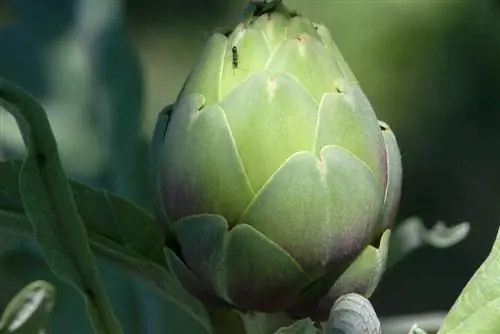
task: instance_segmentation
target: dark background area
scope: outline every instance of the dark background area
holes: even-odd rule
[[[500,2],[492,0],[421,1],[407,0],[379,1],[329,1],[285,0],[286,5],[301,12],[314,21],[326,24],[381,120],[391,124],[402,150],[404,179],[399,221],[414,215],[422,217],[429,228],[439,219],[451,224],[468,221],[472,230],[464,242],[447,250],[422,249],[411,255],[386,274],[371,301],[381,316],[448,310],[465,284],[489,252],[500,222]],[[0,75],[18,83],[39,99],[46,108],[57,138],[65,167],[71,176],[119,193],[147,207],[147,149],[158,111],[174,100],[210,32],[216,27],[230,24],[244,7],[246,1],[186,0],[127,0],[121,8],[117,2],[105,0],[0,0]],[[32,244],[14,237],[0,235],[0,310],[20,287],[37,277],[54,280]],[[108,286],[114,286],[113,300],[118,304],[137,304],[119,312],[120,319],[129,319],[129,333],[161,331],[165,318],[155,316],[156,300],[138,283],[123,278],[112,268],[103,267]],[[59,332],[69,317],[82,324],[73,333],[86,333],[88,329],[79,297],[62,283],[57,283],[59,299],[66,307],[56,307],[54,332]],[[7,156],[23,154],[19,134],[12,119],[4,112],[0,117],[0,147]]]

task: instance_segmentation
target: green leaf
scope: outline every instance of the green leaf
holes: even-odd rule
[[[437,334],[467,334],[471,333],[490,334],[496,334],[500,332],[500,291],[498,283],[498,279],[500,276],[500,229],[499,229],[493,246],[489,255],[472,277],[445,318],[443,325],[439,330]]]
[[[319,331],[314,325],[312,321],[309,318],[300,320],[289,326],[281,328],[277,331],[276,330],[275,334],[314,334],[319,333]]]
[[[4,79],[0,79],[0,105],[15,117],[21,131],[28,153],[20,171],[19,186],[22,202],[27,215],[34,228],[35,235],[47,262],[52,271],[62,279],[75,287],[84,297],[87,311],[95,333],[122,333],[121,327],[117,320],[100,278],[95,261],[89,245],[86,230],[77,209],[69,183],[61,165],[54,136],[44,110],[34,99],[14,84]]]
[[[200,324],[206,333],[210,333],[211,327],[209,318],[204,308],[199,302],[184,291],[163,266],[164,262],[161,237],[153,218],[137,206],[117,196],[101,190],[97,190],[76,181],[70,181],[78,210],[86,227],[92,249],[100,256],[130,273],[148,281],[172,305],[176,305],[180,310],[185,312],[185,316]],[[17,187],[18,173],[21,167],[22,161],[13,160],[0,163],[0,229],[32,237],[33,229],[23,209],[19,191]],[[138,240],[133,242],[127,242],[123,237],[129,231],[129,237],[137,236]],[[119,216],[108,217],[107,212],[115,213],[124,210]],[[99,203],[98,198],[113,200]],[[110,203],[111,207],[106,207],[102,203]],[[162,259],[157,259],[158,251]],[[107,208],[101,213],[101,207]],[[87,200],[95,196],[94,200]]]
[[[132,274],[148,281],[162,296],[168,300],[170,305],[176,305],[185,316],[200,324],[206,333],[210,333],[211,327],[209,318],[203,307],[199,302],[184,291],[163,266],[164,262],[161,240],[161,234],[157,229],[154,219],[141,209],[133,204],[117,196],[101,190],[97,190],[76,181],[70,181],[78,210],[87,230],[92,249],[101,257]],[[12,160],[0,163],[0,229],[32,237],[33,229],[22,207],[19,190],[17,186],[21,161]],[[127,238],[122,237],[129,231],[128,237],[136,236],[137,240],[132,242],[126,242]],[[109,218],[107,213],[114,213],[122,211],[120,215]],[[109,201],[99,203],[98,199],[112,199]],[[105,207],[103,203],[109,203],[111,207]],[[162,259],[157,259],[158,251]],[[101,213],[102,206],[106,209]],[[94,200],[87,200],[94,197]]]
[[[94,188],[74,180],[69,180],[78,212],[89,232],[98,234],[126,247],[135,252],[160,264],[164,265],[163,250],[163,237],[153,217],[140,207],[120,197],[101,189]],[[24,213],[18,182],[19,175],[23,162],[19,160],[11,160],[0,163],[0,216],[13,220]],[[1,223],[0,228],[5,228],[6,223]]]
[[[52,285],[44,281],[35,281],[24,288],[9,302],[0,320],[0,333],[33,334],[43,333],[47,324],[50,315],[53,309],[55,301],[55,291]]]
[[[420,218],[412,217],[407,219],[397,226],[391,236],[387,265],[387,269],[391,268],[410,253],[424,246],[430,246],[441,249],[451,247],[464,240],[468,234],[470,229],[470,224],[466,222],[447,228],[443,222],[439,222],[430,229],[427,229]]]

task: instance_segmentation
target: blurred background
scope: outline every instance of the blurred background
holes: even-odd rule
[[[403,155],[404,181],[399,220],[415,215],[422,217],[429,228],[439,219],[452,224],[471,221],[471,233],[463,243],[446,250],[420,249],[387,273],[372,300],[379,315],[384,316],[447,310],[490,250],[500,221],[500,2],[496,0],[321,0],[285,0],[286,5],[303,13],[314,21],[326,24],[381,120],[390,124],[396,134]],[[205,40],[214,28],[230,24],[247,3],[242,0],[43,0],[0,0],[0,76],[12,80],[35,96],[45,107],[57,139],[61,156],[68,174],[77,179],[113,191],[150,209],[147,186],[147,151],[158,112],[166,105],[174,101],[190,69],[195,63]],[[58,297],[54,316],[49,333],[67,333],[71,323],[71,333],[90,333],[80,296],[52,275],[32,242],[10,235],[0,235],[0,311],[19,288],[36,279],[44,279],[56,284]],[[175,313],[159,312],[167,305],[144,286],[105,264],[101,264],[105,282],[127,333],[189,333],[188,328],[172,328],[169,320]],[[22,156],[23,148],[17,126],[9,115],[0,110],[0,157]]]

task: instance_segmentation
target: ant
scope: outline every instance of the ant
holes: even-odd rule
[[[235,74],[236,69],[239,69],[244,71],[245,73],[245,69],[240,67],[240,58],[239,60],[240,52],[238,48],[238,47],[233,45],[231,49],[231,60],[233,71],[233,77]]]
[[[232,59],[233,75],[236,68],[238,68],[239,62],[239,57],[238,50],[236,46],[233,46],[232,49]]]

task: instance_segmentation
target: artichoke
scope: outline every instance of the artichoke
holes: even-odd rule
[[[245,311],[286,312],[295,317],[310,317],[320,320],[327,319],[330,309],[339,296],[354,292],[368,297],[376,286],[384,269],[387,244],[400,196],[401,176],[400,153],[393,134],[387,125],[378,121],[368,101],[325,27],[289,10],[279,1],[268,3],[251,2],[245,13],[249,14],[227,33],[214,33],[208,41],[197,64],[190,74],[175,103],[167,108],[157,124],[153,176],[161,203],[158,216],[170,233],[167,258],[171,271],[187,290],[201,299]]]

